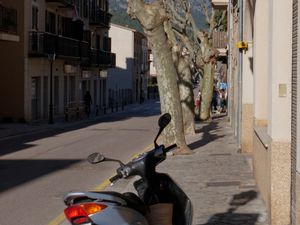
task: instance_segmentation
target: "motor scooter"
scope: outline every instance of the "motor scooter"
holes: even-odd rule
[[[64,201],[67,207],[64,211],[66,217],[72,225],[150,225],[154,223],[149,221],[149,212],[151,215],[151,207],[162,204],[171,204],[171,216],[169,224],[176,225],[192,225],[193,211],[191,201],[183,191],[171,178],[168,174],[156,172],[156,166],[165,160],[168,152],[176,147],[176,143],[168,147],[157,144],[157,139],[166,126],[170,123],[171,119],[170,114],[166,113],[159,118],[159,131],[154,141],[154,149],[142,154],[125,164],[119,160],[108,158],[99,153],[94,153],[88,156],[88,161],[92,164],[108,161],[118,162],[120,166],[116,169],[116,175],[109,180],[113,184],[119,180],[137,176],[140,178],[134,182],[134,187],[138,195],[130,192],[125,193],[121,193],[109,191],[93,192],[73,192],[65,194]],[[158,225],[166,225],[160,223]]]

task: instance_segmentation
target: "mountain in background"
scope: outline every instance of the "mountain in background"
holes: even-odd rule
[[[142,28],[137,20],[132,20],[127,13],[127,0],[110,0],[109,3],[110,12],[113,16],[111,22],[116,24],[134,29],[138,31],[142,32]],[[203,15],[198,8],[195,0],[190,0],[191,7],[192,13],[193,16],[199,29],[206,29],[205,26],[205,19]]]

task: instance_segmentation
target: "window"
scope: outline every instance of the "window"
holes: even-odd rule
[[[45,24],[46,32],[54,33],[55,35],[56,31],[56,17],[54,13],[47,11],[46,10],[45,17],[46,17],[45,20]]]
[[[57,34],[62,35],[62,17],[58,15],[57,18]]]
[[[108,37],[103,37],[103,49],[104,51],[108,51]]]
[[[75,7],[76,7],[77,15],[80,19],[81,18],[83,14],[82,12],[83,8],[83,0],[77,0],[75,4],[76,4]]]
[[[104,6],[103,10],[106,12],[108,12],[108,1],[106,0],[104,2]]]
[[[32,29],[34,30],[38,30],[38,7],[34,6],[32,6]]]
[[[84,0],[83,13],[83,15],[86,19],[88,16],[88,8],[89,4],[88,6],[88,0]]]

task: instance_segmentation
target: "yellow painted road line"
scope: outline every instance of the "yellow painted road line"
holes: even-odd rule
[[[50,222],[49,221],[48,225],[58,225],[62,223],[65,219],[64,213],[62,213]]]
[[[94,188],[93,187],[93,191],[100,191],[106,188],[110,183],[109,179],[105,179],[103,182]]]
[[[151,150],[149,149],[153,148],[153,144],[149,144],[148,146],[144,148],[139,152],[135,154],[131,157],[131,160],[134,158],[138,157],[139,155],[145,152]]]
[[[62,213],[59,215],[54,219],[50,222],[49,221],[48,225],[60,225],[65,219],[64,213]],[[105,179],[105,180],[93,189],[93,191],[100,191],[106,188],[110,183],[109,179]],[[133,155],[130,159],[136,158],[139,155],[149,150],[153,147],[153,144],[151,144],[149,145],[141,150],[141,151]],[[112,174],[111,178],[113,176]]]

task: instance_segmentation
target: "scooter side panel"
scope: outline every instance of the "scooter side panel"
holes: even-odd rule
[[[99,213],[93,214],[95,215],[90,216],[91,220],[97,225],[148,225],[148,223],[143,215],[142,215],[136,211],[126,207],[113,205],[109,205],[107,208]]]
[[[159,173],[161,174],[158,174],[160,182],[161,181],[166,182],[168,187],[167,186],[168,194],[170,196],[174,205],[173,210],[173,224],[176,225],[191,225],[192,223],[193,213],[193,209],[191,201],[185,193],[175,181],[167,174]]]

